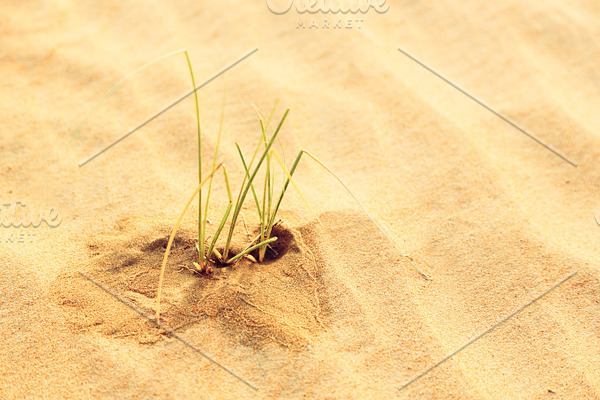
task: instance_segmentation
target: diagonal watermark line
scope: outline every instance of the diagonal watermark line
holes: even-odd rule
[[[121,137],[104,148],[80,163],[79,164],[80,168],[84,166],[119,143],[140,129],[172,108],[191,95],[233,68],[258,51],[258,48],[255,49],[246,54],[217,73],[196,88],[185,94],[165,108],[158,112],[142,123],[137,126]]]
[[[447,361],[460,352],[486,335],[490,333],[521,312],[560,286],[577,274],[577,272],[573,272],[550,288],[503,319],[482,333],[478,335],[438,362],[423,372],[419,374],[397,389],[401,391]]]
[[[523,128],[506,116],[496,111],[484,102],[470,94],[468,92],[452,82],[428,66],[400,48],[397,49],[406,56],[456,89],[504,121],[556,155],[574,167],[577,167],[577,163],[570,159],[565,154],[561,152]]]
[[[102,284],[83,272],[78,272],[81,276],[111,296],[123,304],[127,306],[165,331],[166,333],[202,356],[210,362],[255,391],[259,389],[214,359],[203,351],[192,344],[177,333],[162,323],[158,322],[139,307],[126,300],[106,287]]]

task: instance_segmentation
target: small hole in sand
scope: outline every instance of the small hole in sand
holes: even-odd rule
[[[276,224],[272,230],[271,237],[277,237],[278,239],[267,247],[264,259],[262,263],[271,263],[283,257],[291,248],[294,242],[294,237],[291,231],[281,224]],[[259,254],[259,250],[257,249],[251,252],[252,256],[258,260]]]

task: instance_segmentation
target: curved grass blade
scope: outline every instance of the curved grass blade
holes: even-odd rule
[[[200,191],[202,187],[217,170],[223,166],[221,162],[216,168],[212,170],[210,174],[201,181],[186,204],[182,212],[179,216],[175,226],[173,229],[169,239],[160,270],[159,281],[156,300],[156,319],[157,323],[160,322],[160,302],[162,294],[162,287],[164,280],[164,275],[169,254],[176,234],[182,222],[184,216],[196,196]]]
[[[385,237],[405,260],[419,273],[427,280],[432,280],[431,276],[420,269],[405,255],[396,243],[387,233],[383,228],[370,214],[348,187],[337,175],[315,156],[306,150],[302,149],[299,153],[292,167],[289,171],[289,176],[293,174],[299,162],[302,155],[305,154],[312,159],[328,172],[336,179],[359,206],[368,218],[372,221]],[[275,214],[279,207],[286,189],[291,179],[288,177],[282,193],[274,210]]]
[[[84,117],[80,123],[70,136],[75,139],[80,133],[84,126],[87,122],[93,113],[111,96],[124,84],[130,79],[137,74],[156,63],[173,55],[181,53],[187,53],[187,49],[180,49],[159,57],[145,64],[133,71],[128,74],[124,77],[106,92],[102,97],[92,108]]]

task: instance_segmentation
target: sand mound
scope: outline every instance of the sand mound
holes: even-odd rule
[[[256,264],[245,259],[233,267],[218,269],[210,276],[194,274],[188,269],[197,258],[194,235],[186,231],[176,237],[169,260],[165,280],[162,321],[172,329],[181,330],[209,319],[217,320],[222,328],[223,333],[241,344],[258,348],[273,343],[286,347],[302,348],[326,329],[322,316],[323,300],[319,294],[322,284],[320,280],[322,265],[317,264],[300,231],[307,233],[307,227],[293,228],[281,222],[273,231],[279,239],[265,262]],[[93,243],[88,245],[92,259],[86,273],[115,293],[152,315],[154,308],[160,267],[169,236],[162,235],[132,246],[132,239],[122,236],[103,238],[104,245]],[[77,331],[93,330],[112,337],[134,336],[144,342],[157,333],[151,322],[130,314],[119,314],[97,306],[105,301],[106,294],[99,291],[90,291],[85,278],[77,275],[59,278],[57,300],[69,313],[72,325]]]

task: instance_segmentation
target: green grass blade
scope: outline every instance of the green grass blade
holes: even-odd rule
[[[228,198],[229,202],[232,203],[233,201],[233,199],[231,187],[229,177],[227,173],[227,170],[224,165],[223,167],[224,177],[225,181]]]
[[[204,214],[201,223],[201,231],[199,236],[203,241],[206,236],[206,227],[208,216],[210,198],[212,190],[212,186],[214,175],[209,179],[206,197]],[[226,99],[225,95],[226,91],[224,90],[219,127],[213,160],[212,169],[215,167],[218,155],[224,121],[225,99]],[[204,253],[204,246],[199,248],[200,260],[204,262],[203,257],[210,258],[212,249],[205,254]],[[223,168],[227,188],[230,202],[231,203],[232,199],[228,176],[225,168]]]
[[[305,204],[313,214],[314,216],[318,218],[317,215],[306,199],[302,192],[292,178],[292,174],[295,172],[295,168],[289,171],[286,168],[284,163],[278,153],[274,149],[270,152],[272,152],[276,160],[279,164],[286,177],[287,177],[286,182],[291,182],[297,192]],[[270,221],[274,221],[277,212],[283,197],[287,188],[288,187],[284,185],[277,204],[277,209],[273,213]],[[297,158],[298,163],[304,151],[299,151]],[[294,164],[297,165],[297,163]]]
[[[269,171],[270,163],[270,156],[267,154],[265,165],[266,165],[265,172],[265,182],[263,186],[263,200],[262,204],[264,212],[264,214],[267,218],[261,225],[261,240],[265,240],[266,227],[269,223],[270,210],[270,206],[267,202],[267,198],[269,189],[268,187],[269,185],[270,169]],[[266,147],[266,141],[265,144]]]
[[[271,219],[274,220],[279,209],[285,193],[291,181],[291,177],[294,173],[299,163],[303,153],[302,149],[298,154],[290,170],[286,172],[288,176],[283,186],[282,190],[273,210]]]
[[[259,153],[262,143],[259,143],[256,148],[252,157],[249,164],[247,166],[249,171],[251,169],[255,160]],[[250,174],[245,174],[240,187],[240,191],[238,195],[238,200],[241,196],[242,192],[245,187],[247,182],[250,177]],[[253,185],[250,186],[253,187]]]
[[[207,253],[206,252],[206,258],[209,260],[215,248],[216,243],[225,225],[231,211],[233,205],[233,201],[231,189],[227,172],[226,168],[223,165],[223,171],[226,184],[229,201],[229,203],[222,219],[218,228],[215,232]]]
[[[209,260],[215,248],[217,240],[225,225],[230,213],[233,206],[233,203],[229,203],[223,217],[217,230],[216,230],[212,240],[209,247],[206,257]],[[222,260],[218,260],[222,262],[224,261]]]
[[[275,104],[267,121],[266,128],[264,124],[263,126],[262,120],[264,116],[260,110],[253,103],[252,105],[257,113],[259,117],[259,121],[261,122],[261,131],[267,129],[270,124],[272,117],[274,113],[279,100],[276,100]],[[261,147],[260,140],[251,159],[247,169],[250,170],[252,167]],[[243,187],[245,187],[247,177],[245,176],[242,182],[240,190],[240,194]]]
[[[258,248],[262,246],[265,246],[270,243],[274,242],[279,238],[275,237],[272,237],[257,244],[247,249],[235,256],[228,260],[227,263],[228,264],[234,263],[236,261],[240,258]]]
[[[271,167],[270,166],[271,174],[269,177],[269,186],[268,201],[268,205],[269,215],[270,215],[272,208],[273,204],[273,200],[275,181],[275,168]],[[273,221],[269,221],[270,224]]]
[[[271,162],[270,155],[271,154],[267,153],[266,162],[265,181],[263,187],[263,197],[262,208],[265,216],[269,218],[270,214],[271,204],[267,202],[268,197],[268,193],[270,193],[270,170]],[[266,135],[266,127],[262,120],[260,120],[261,132],[262,137],[265,149],[268,143]],[[265,226],[269,224],[269,220],[268,219],[261,224],[261,240],[264,240]],[[256,110],[259,115],[263,114],[255,107]]]
[[[263,214],[267,219],[262,218],[260,227],[261,229],[260,239],[264,240],[269,237],[271,231],[267,228],[274,222],[270,220],[273,194],[274,178],[274,170],[271,165],[272,161],[269,153],[267,153],[265,177],[265,182],[263,186],[263,207],[262,205]],[[259,117],[263,141],[266,148],[267,142],[267,138],[266,133],[277,105],[277,100],[268,119],[268,121],[264,116],[260,110],[253,104],[254,109]],[[259,258],[262,260],[263,254],[266,250],[266,246],[261,249]],[[265,120],[266,124],[262,122]]]
[[[196,90],[194,90],[195,107],[197,127],[198,157],[198,177],[199,183],[202,178],[202,147],[201,130],[199,112],[199,105],[198,94]],[[204,261],[203,259],[204,251],[204,229],[202,215],[202,191],[200,190],[198,194],[198,240],[200,248],[200,264],[202,265]],[[192,83],[192,88],[196,88],[195,80],[190,58],[188,52],[185,50],[185,54],[189,70]]]
[[[263,224],[263,213],[261,209],[257,195],[253,183],[251,186],[251,190],[253,195],[259,216],[259,221],[260,219],[261,224]],[[236,146],[239,154],[246,174],[246,178],[249,178],[250,176],[249,170],[242,152],[240,147],[236,142]]]

